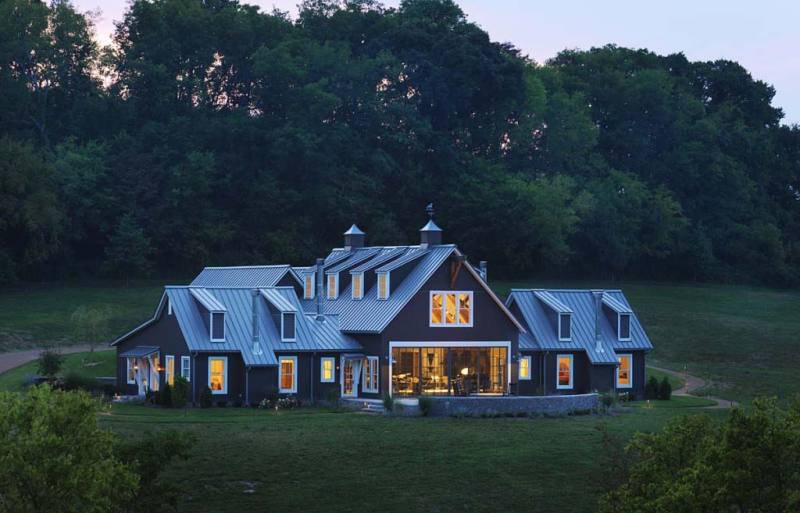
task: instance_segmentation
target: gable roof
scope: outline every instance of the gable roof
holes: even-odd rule
[[[196,287],[269,287],[276,286],[288,273],[301,284],[297,275],[289,265],[263,265],[259,266],[205,267],[189,285]]]
[[[226,307],[217,301],[215,297],[208,292],[205,288],[193,288],[190,288],[191,295],[210,312],[226,312]]]

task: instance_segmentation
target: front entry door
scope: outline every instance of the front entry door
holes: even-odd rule
[[[342,397],[358,397],[358,386],[360,379],[362,361],[359,359],[344,359],[342,366],[342,374],[341,378],[342,388]]]

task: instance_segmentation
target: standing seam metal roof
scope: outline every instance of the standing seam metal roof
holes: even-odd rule
[[[291,269],[289,265],[268,265],[264,266],[205,267],[198,276],[191,282],[190,286],[203,287],[268,287],[275,286]]]

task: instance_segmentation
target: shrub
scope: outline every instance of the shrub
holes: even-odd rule
[[[645,386],[645,399],[652,400],[658,398],[659,392],[659,384],[658,380],[655,376],[651,376],[647,382]]]
[[[271,387],[266,390],[265,395],[265,399],[268,406],[274,408],[277,404],[278,400],[280,397],[279,391],[277,387]]]
[[[433,400],[429,397],[419,397],[419,404],[420,412],[422,416],[428,416],[432,410],[433,404]]]
[[[609,392],[610,393],[604,393],[600,395],[600,405],[602,406],[604,413],[608,413],[611,408],[613,407],[616,402],[616,398],[614,394]]]
[[[172,406],[176,408],[181,408],[185,407],[188,401],[189,393],[189,384],[187,380],[181,376],[177,376],[174,381],[174,384],[172,388]]]
[[[672,388],[671,384],[665,375],[660,384],[658,391],[658,399],[663,400],[671,400]]]
[[[203,408],[210,408],[212,405],[212,393],[209,387],[207,386],[202,389],[200,396],[200,406]]]
[[[88,392],[92,392],[99,391],[101,388],[95,378],[84,376],[77,372],[69,372],[63,379],[60,386],[65,390],[69,391],[82,390]]]
[[[387,394],[386,393],[383,397],[383,402],[384,410],[388,413],[389,413],[393,412],[394,408],[394,399],[391,395]]]
[[[172,387],[169,383],[165,383],[164,387],[161,391],[160,397],[161,401],[160,404],[165,407],[169,408],[173,407],[173,400]]]
[[[52,350],[45,350],[40,355],[37,361],[37,370],[39,374],[52,380],[61,369],[63,362],[63,356],[60,354]]]
[[[219,400],[216,402],[216,406],[220,408],[224,408],[227,406],[228,402],[227,400]]]
[[[335,408],[339,408],[340,398],[340,392],[338,388],[330,388],[326,394],[326,401],[331,404]]]

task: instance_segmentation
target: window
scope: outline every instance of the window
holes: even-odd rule
[[[618,332],[619,340],[624,341],[631,340],[630,331],[630,314],[618,314]]]
[[[352,275],[352,299],[363,299],[363,273],[357,273]]]
[[[225,341],[225,314],[221,312],[212,312],[210,315],[210,325],[211,341]]]
[[[191,381],[191,361],[190,356],[181,356],[181,377],[187,380],[187,381]]]
[[[174,355],[166,355],[165,358],[166,369],[165,374],[165,380],[170,386],[174,386],[175,366],[175,360]]]
[[[335,382],[335,357],[323,357],[320,361],[320,381],[324,383],[331,383]]]
[[[430,320],[429,325],[432,327],[472,327],[473,313],[472,309],[473,301],[473,294],[471,291],[459,292],[450,292],[432,291],[430,294]]]
[[[279,358],[279,389],[280,393],[296,393],[297,391],[296,385],[297,361],[297,356],[284,356]]]
[[[567,314],[559,313],[559,331],[558,335],[559,341],[567,341],[571,340],[571,314]]]
[[[304,299],[314,299],[314,274],[306,274],[304,277]]]
[[[388,299],[389,295],[390,285],[390,278],[388,272],[384,272],[382,273],[378,273],[378,285],[377,298],[383,300]]]
[[[338,274],[329,274],[328,277],[327,298],[330,300],[336,299],[338,296]]]
[[[227,369],[227,357],[208,357],[208,385],[212,392],[212,394],[227,394]]]
[[[557,364],[558,368],[557,377],[557,389],[571,389],[573,386],[573,355],[557,355]]]
[[[126,358],[126,366],[127,384],[136,384],[136,366],[134,358]]]
[[[619,354],[618,359],[619,365],[617,375],[617,388],[632,388],[632,354]]]
[[[531,380],[531,356],[522,356],[519,361],[519,380]]]
[[[296,313],[291,313],[285,312],[281,314],[281,335],[282,341],[296,341]]]
[[[371,357],[367,357],[366,364],[363,368],[363,391],[369,393],[377,393],[379,390],[378,378],[379,368],[379,357],[369,356]]]

